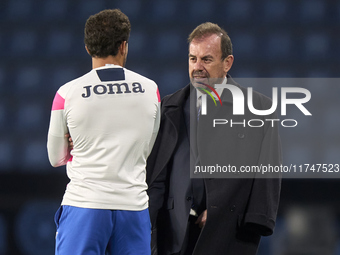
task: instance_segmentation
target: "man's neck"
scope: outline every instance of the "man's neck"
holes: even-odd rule
[[[109,56],[105,58],[92,58],[92,67],[93,69],[104,66],[107,64],[111,64],[118,65],[123,67],[123,65],[124,61],[121,58],[113,56]]]

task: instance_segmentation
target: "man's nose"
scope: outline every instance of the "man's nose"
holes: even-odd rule
[[[197,71],[202,71],[203,69],[203,62],[201,60],[197,60],[195,64],[194,65],[194,70]]]

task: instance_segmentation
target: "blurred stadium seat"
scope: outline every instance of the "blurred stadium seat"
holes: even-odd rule
[[[83,23],[84,26],[85,24],[85,22],[89,16],[95,14],[104,9],[106,9],[105,6],[105,1],[103,0],[98,0],[94,1],[90,0],[81,0],[83,1],[79,1],[74,5],[75,9],[73,14],[77,17],[79,21]]]
[[[31,96],[37,96],[41,90],[40,90],[43,86],[43,69],[39,66],[25,66],[16,73],[14,77],[15,77],[15,88],[14,90],[18,96],[22,96],[26,97]]]
[[[193,3],[195,4],[190,4],[186,6],[188,10],[188,19],[195,23],[200,23],[208,21],[211,21],[211,19],[214,15],[217,10],[215,8],[215,1],[198,0]]]
[[[148,54],[148,52],[144,49],[146,48],[148,43],[149,43],[148,36],[145,30],[143,29],[139,29],[139,30],[131,32],[129,43],[129,53],[131,56],[135,56],[139,58],[144,56],[145,58]],[[130,60],[130,57],[128,57],[128,60]]]
[[[73,32],[68,29],[64,29],[66,30],[62,30],[50,31],[50,35],[49,33],[47,41],[47,47],[48,51],[47,54],[51,56],[62,55],[67,56],[72,55],[72,50],[73,52],[74,47],[73,43],[74,37],[72,33]]]
[[[46,148],[47,141],[46,138],[42,138],[36,137],[36,141],[32,141],[29,143],[23,143],[21,144],[25,147],[22,147],[22,151],[20,163],[20,167],[25,171],[25,170],[30,169],[30,172],[39,172],[43,174],[45,174],[49,171],[53,171],[55,170],[49,167],[50,163],[49,164]]]
[[[305,23],[316,22],[320,23],[321,22],[325,22],[326,13],[327,7],[327,1],[319,0],[303,0],[305,1],[301,1],[300,9],[301,13],[300,17],[302,22]]]
[[[252,33],[246,32],[241,32],[233,34],[232,39],[234,54],[238,58],[241,60],[239,61],[246,60],[250,54],[251,55],[257,54],[258,45],[257,44],[257,36],[256,36],[251,32]]]
[[[230,22],[241,23],[251,20],[252,16],[252,7],[253,9],[252,3],[254,2],[247,0],[241,0],[237,1],[228,1],[225,5],[225,6],[222,10],[224,13],[226,20]]]
[[[313,205],[301,205],[293,206],[286,212],[287,234],[285,244],[287,245],[278,251],[277,255],[294,255],[298,254],[305,255],[334,255],[336,248],[336,226],[334,223],[336,222],[334,213],[328,206]]]
[[[279,60],[283,60],[288,59],[291,55],[293,44],[293,42],[291,34],[287,31],[281,31],[283,30],[269,34],[269,35],[265,43],[267,47],[266,48],[265,54],[264,54],[267,59],[272,59],[277,61]]]
[[[39,39],[37,34],[35,30],[31,29],[24,29],[26,30],[13,31],[14,34],[13,34],[11,42],[11,52],[12,56],[20,57],[24,56],[28,56],[32,57],[35,56],[35,50],[39,50],[37,48],[37,44]]]
[[[176,54],[180,50],[182,42],[180,36],[180,34],[176,31],[166,31],[160,33],[155,37],[157,41],[156,40],[157,48],[157,55],[169,58],[177,57]]]
[[[178,1],[174,0],[160,0],[162,1],[158,1],[153,4],[153,9],[152,13],[154,18],[156,22],[163,22],[172,21],[173,23],[173,17],[176,16],[176,11],[180,8],[177,6],[181,4]]]
[[[41,255],[54,254],[54,244],[56,229],[53,219],[55,213],[59,207],[59,203],[54,201],[46,200],[34,200],[26,203],[21,209],[16,218],[15,227],[15,232],[17,247],[23,254],[28,255]]]
[[[287,1],[281,0],[273,1],[269,0],[264,3],[264,9],[263,7],[264,14],[264,18],[270,22],[284,22],[287,17],[289,14],[289,8],[288,6],[289,2]]]
[[[14,150],[14,145],[13,141],[7,138],[3,135],[1,136],[0,145],[0,173],[5,173],[9,171],[9,170],[13,170],[13,166],[14,156],[15,151]]]
[[[4,6],[6,6],[5,9],[6,14],[5,14],[8,20],[18,21],[19,20],[25,20],[30,19],[33,14],[34,11],[33,6],[35,1],[33,0],[12,0],[10,1],[5,1]]]
[[[24,132],[33,132],[39,130],[44,125],[43,114],[43,109],[39,103],[40,102],[28,102],[26,103],[20,104],[20,105],[17,112],[16,121],[16,129],[19,133]]]
[[[57,0],[59,1],[51,0],[45,0],[42,5],[41,10],[44,20],[48,20],[52,21],[59,20],[63,20],[68,12],[68,2],[70,1],[64,0]]]
[[[118,8],[120,9],[129,17],[130,21],[137,20],[143,23],[143,20],[148,18],[148,13],[143,12],[143,7],[146,3],[145,1],[135,0],[125,1],[127,0],[117,0],[114,7],[110,7],[113,8]],[[139,18],[143,17],[142,18],[142,19]],[[144,25],[146,23],[145,21]],[[134,24],[137,25],[137,23]]]
[[[305,47],[305,55],[307,59],[329,59],[332,53],[330,50],[330,39],[329,35],[322,32],[316,33],[318,32],[314,32],[314,33],[309,34],[305,37],[304,41]]]

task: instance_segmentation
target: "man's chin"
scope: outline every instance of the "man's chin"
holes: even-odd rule
[[[197,88],[198,87],[202,88],[206,88],[207,87],[206,84],[210,85],[209,84],[209,79],[207,78],[191,78],[191,82],[193,86]]]
[[[216,84],[222,84],[224,80],[224,78],[198,78],[194,77],[196,78],[191,78],[191,83],[192,83],[194,87],[207,88],[208,86],[206,85],[208,85],[214,88]]]

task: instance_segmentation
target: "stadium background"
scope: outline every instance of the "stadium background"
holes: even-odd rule
[[[53,254],[55,230],[53,218],[61,200],[67,181],[64,167],[54,169],[49,165],[46,149],[46,140],[51,105],[55,92],[62,84],[83,74],[91,69],[91,61],[84,48],[83,39],[83,29],[85,21],[90,15],[107,8],[120,8],[130,19],[132,26],[127,67],[157,81],[162,97],[184,86],[189,82],[187,62],[188,45],[186,41],[189,33],[199,24],[206,21],[217,23],[227,30],[233,42],[235,61],[230,73],[234,77],[282,77],[339,78],[340,57],[340,2],[329,0],[240,0],[236,1],[208,0],[189,1],[171,0],[150,1],[126,0],[113,1],[103,0],[1,0],[0,7],[0,254],[46,255]],[[282,198],[275,235],[262,239],[259,255],[317,255],[340,254],[339,225],[339,210],[340,180],[322,179],[284,179],[282,190]],[[316,157],[323,163],[339,163],[339,108],[338,97],[340,89],[335,87],[323,89],[319,83],[312,88],[318,90],[317,101],[312,91],[311,108],[320,110],[323,114],[309,122],[309,128],[298,129],[283,135],[284,155],[285,162],[309,163]],[[261,92],[266,89],[260,86],[256,89]],[[318,126],[321,121],[324,125]]]

